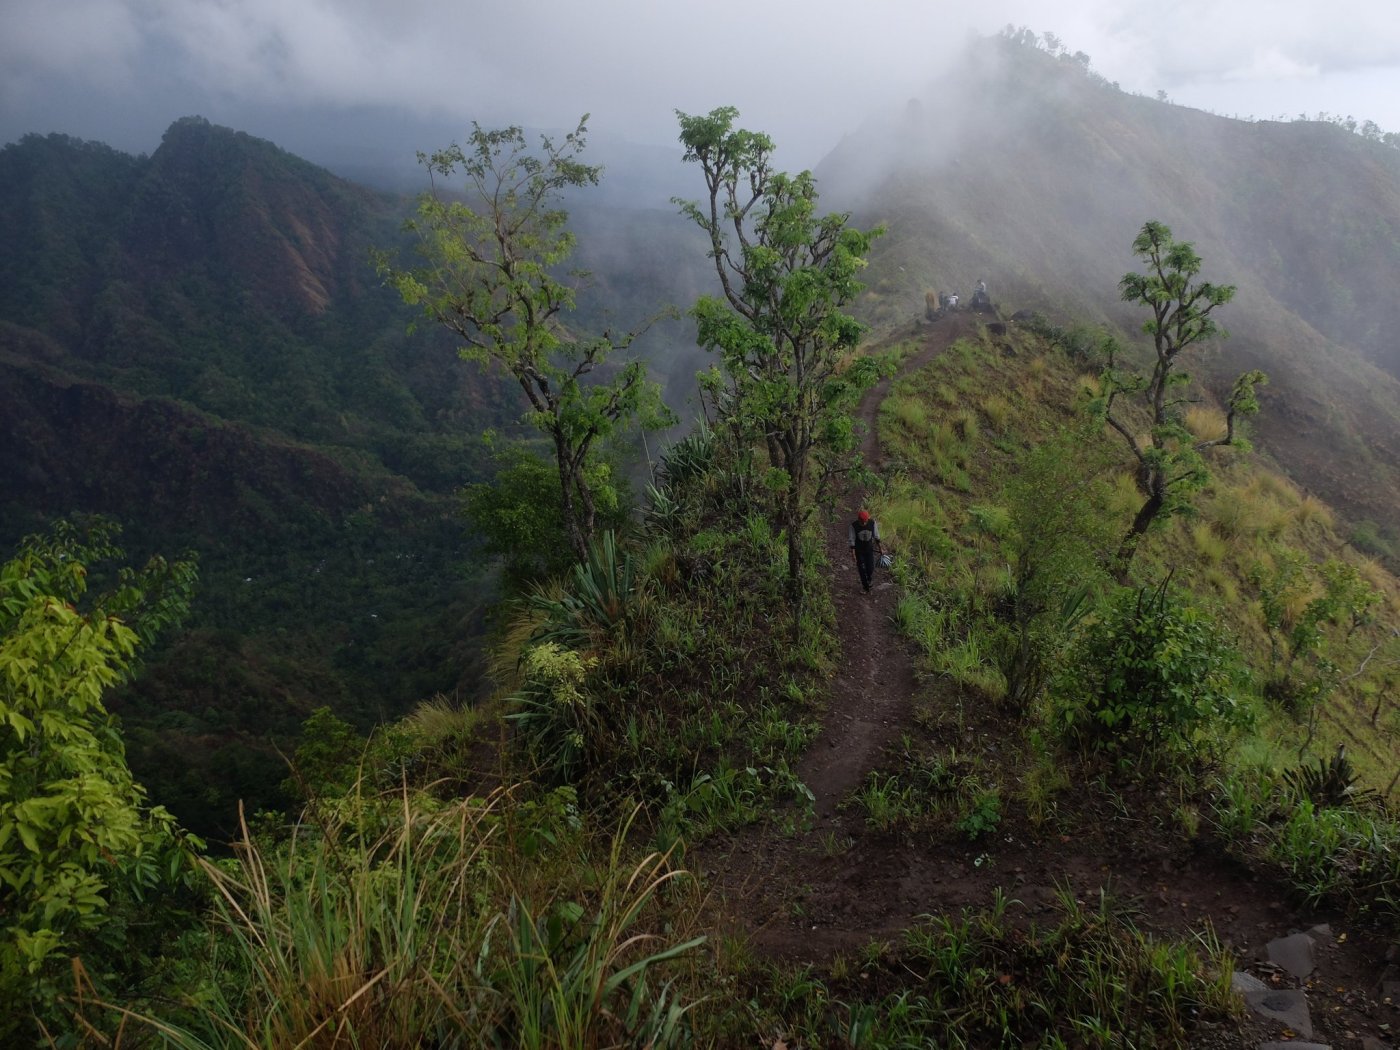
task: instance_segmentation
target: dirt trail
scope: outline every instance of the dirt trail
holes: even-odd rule
[[[871,593],[862,592],[848,546],[847,528],[866,495],[858,486],[841,493],[836,519],[826,524],[826,552],[842,650],[840,670],[832,684],[831,700],[821,733],[799,767],[799,775],[816,797],[816,816],[826,822],[835,814],[837,804],[859,786],[884,749],[909,722],[916,679],[910,647],[891,628],[897,602],[897,592],[888,573],[878,569]],[[977,324],[971,317],[955,315],[933,326],[918,326],[910,332],[923,345],[901,368],[901,375],[920,369],[960,337],[976,333]],[[894,380],[883,380],[864,397],[856,417],[866,427],[860,449],[864,462],[878,472],[883,466],[877,431],[878,410]]]
[[[875,940],[892,943],[922,916],[985,908],[997,886],[1005,890],[1021,916],[1040,922],[1050,917],[1061,886],[1089,901],[1103,888],[1135,905],[1145,929],[1183,936],[1212,928],[1245,968],[1262,957],[1268,941],[1325,922],[1344,935],[1319,951],[1318,979],[1307,985],[1319,1041],[1357,1047],[1359,1034],[1387,1037],[1400,1030],[1400,1009],[1383,998],[1384,982],[1400,982],[1400,970],[1387,963],[1388,938],[1328,909],[1300,907],[1284,886],[1247,869],[1204,839],[1189,839],[1173,820],[1171,800],[1146,787],[1110,800],[1098,792],[1067,792],[1054,819],[1034,826],[1023,812],[1006,812],[995,833],[975,843],[959,838],[905,838],[872,831],[856,808],[841,806],[912,723],[915,696],[938,685],[918,679],[913,652],[893,623],[898,594],[887,574],[878,573],[872,594],[863,594],[848,550],[846,529],[864,493],[847,490],[827,531],[830,582],[843,652],[821,731],[797,770],[816,798],[811,820],[789,815],[704,844],[688,860],[710,886],[723,923],[747,935],[759,954],[818,965],[841,953],[850,957]],[[931,325],[914,324],[907,333],[919,346],[900,374],[921,368],[959,338],[979,333],[977,318],[956,315]],[[956,750],[994,756],[1007,739],[1003,713],[990,708],[969,712]],[[862,446],[865,461],[878,470],[883,466],[874,422],[892,381],[886,379],[867,395],[858,414],[867,427]],[[1277,1028],[1249,1018],[1238,1033],[1217,1032],[1198,1046],[1256,1046]]]

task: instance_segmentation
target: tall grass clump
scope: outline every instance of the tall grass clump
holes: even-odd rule
[[[1215,406],[1194,405],[1186,409],[1183,422],[1191,435],[1198,440],[1214,440],[1224,437],[1227,432],[1227,423],[1225,413]]]
[[[982,410],[990,427],[997,432],[1003,431],[1012,415],[1012,405],[1003,397],[996,394],[991,394],[982,401]]]
[[[1215,532],[1209,523],[1198,522],[1191,527],[1190,533],[1192,544],[1196,552],[1205,563],[1211,566],[1219,566],[1230,550],[1227,542]]]
[[[665,965],[699,945],[704,938],[662,937],[656,916],[661,897],[686,876],[661,853],[626,859],[621,828],[604,859],[590,863],[567,790],[523,803],[507,791],[445,802],[406,789],[395,796],[350,796],[322,805],[281,844],[263,843],[245,829],[233,861],[205,865],[217,897],[215,958],[184,1014],[143,1020],[177,1047],[238,1046],[250,1048],[400,1046],[561,1048],[612,1045],[676,1046],[685,1033],[687,1010]]]
[[[898,423],[915,435],[922,435],[929,427],[929,416],[927,407],[919,398],[912,396],[896,396],[887,402],[888,409]]]

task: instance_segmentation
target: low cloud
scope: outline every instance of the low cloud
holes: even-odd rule
[[[1318,81],[1356,69],[1400,68],[1400,24],[1387,4],[1348,0],[1321,7],[1312,0],[1183,0],[1168,11],[1148,0],[1064,0],[1050,14],[1038,0],[1005,0],[973,9],[944,0],[768,0],[613,0],[591,5],[569,0],[517,0],[512,4],[473,5],[437,0],[142,0],[77,0],[38,5],[9,0],[0,48],[0,130],[7,140],[26,130],[60,130],[96,137],[113,124],[161,128],[176,116],[196,112],[235,125],[248,110],[370,107],[425,117],[562,127],[590,110],[595,130],[649,142],[675,141],[674,108],[694,112],[735,103],[747,125],[767,129],[805,165],[875,110],[888,110],[921,93],[971,35],[995,32],[1007,23],[1053,32],[1071,49],[1087,52],[1099,73],[1131,90],[1173,92],[1245,82]],[[149,150],[152,141],[117,145]]]

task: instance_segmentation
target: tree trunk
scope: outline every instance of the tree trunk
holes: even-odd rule
[[[1151,493],[1137,513],[1129,530],[1121,542],[1113,561],[1113,573],[1115,581],[1121,585],[1127,585],[1130,566],[1140,540],[1160,512],[1164,503],[1164,495],[1163,486],[1154,480]]]
[[[788,587],[790,607],[792,616],[792,643],[795,649],[801,643],[801,622],[805,595],[802,571],[801,502],[800,495],[794,485],[785,501],[784,514],[788,553]]]
[[[588,537],[581,526],[578,511],[575,505],[573,477],[566,445],[562,435],[556,432],[555,439],[557,464],[561,488],[561,514],[570,545],[579,561],[585,561],[588,554],[587,541]]]

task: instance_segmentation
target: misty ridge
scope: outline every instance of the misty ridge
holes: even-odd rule
[[[142,157],[60,135],[30,134],[0,154],[0,541],[16,552],[0,574],[0,870],[0,945],[0,1042],[53,1032],[52,1045],[765,1046],[1255,1045],[1278,1031],[1335,1042],[1386,1032],[1400,895],[1400,581],[1400,148],[1379,126],[1342,120],[1241,121],[1122,91],[1056,38],[1011,26],[930,72],[929,88],[841,134],[812,171],[790,180],[735,98],[677,116],[680,149],[590,137],[578,157],[540,144],[540,129],[375,128],[319,164],[267,139],[185,115]],[[716,156],[736,158],[733,197],[716,188]],[[747,185],[764,214],[732,231]]]
[[[1394,296],[1400,228],[1400,154],[1393,135],[1355,120],[1239,121],[1120,91],[1056,38],[1009,26],[1000,36],[971,43],[959,60],[935,71],[929,90],[843,136],[815,169],[823,207],[851,212],[858,223],[888,227],[871,256],[862,317],[881,325],[914,315],[929,289],[968,291],[981,276],[1014,308],[1101,321],[1130,332],[1137,322],[1115,293],[1133,231],[1149,216],[1165,222],[1241,290],[1218,353],[1276,376],[1259,432],[1285,465],[1358,517],[1387,522],[1400,489],[1395,466],[1399,303]],[[265,396],[276,385],[312,408],[341,338],[361,342],[350,369],[404,393],[364,402],[370,418],[395,403],[397,418],[372,425],[432,434],[456,430],[483,402],[478,374],[452,364],[449,342],[435,335],[404,336],[408,315],[376,282],[363,259],[371,246],[406,245],[392,229],[428,180],[407,149],[382,164],[371,125],[335,166],[379,187],[371,192],[334,179],[263,141],[180,122],[150,159],[73,143],[66,161],[33,138],[6,148],[3,208],[14,237],[0,265],[0,314],[44,343],[46,358],[136,393],[175,396],[221,416],[287,430],[298,439],[350,445],[385,456],[364,428],[340,428],[338,411],[287,413]],[[581,329],[626,328],[670,305],[684,308],[709,287],[704,241],[671,203],[700,189],[679,150],[604,139],[589,143],[588,162],[603,165],[601,183],[565,195],[578,240],[577,265],[591,273],[572,321]],[[200,310],[172,311],[139,289],[191,266],[215,296],[251,295],[305,353],[267,360],[259,315],[224,306],[214,332],[198,333]],[[704,360],[685,321],[667,321],[637,344],[683,413]],[[460,137],[423,122],[381,132],[393,142],[420,133],[425,153]],[[51,260],[59,244],[77,260],[75,295],[59,289]],[[236,348],[213,359],[192,348],[214,337]],[[62,228],[65,208],[93,235],[77,237]],[[1329,470],[1327,449],[1346,449],[1347,469]],[[441,472],[417,471],[416,482],[436,486]],[[385,464],[399,472],[415,457],[398,455]]]
[[[371,248],[413,249],[399,228],[426,176],[408,151],[369,188],[335,176],[266,141],[193,118],[176,121],[152,156],[137,157],[59,136],[31,136],[0,151],[0,220],[11,234],[0,258],[0,367],[6,371],[3,437],[19,454],[0,468],[6,537],[18,537],[47,516],[82,508],[118,515],[152,548],[212,545],[208,576],[238,598],[197,612],[214,628],[258,620],[275,650],[316,605],[308,580],[330,550],[352,577],[407,564],[434,595],[420,614],[468,622],[481,611],[431,575],[429,550],[463,551],[454,493],[490,478],[499,465],[480,433],[523,434],[516,390],[456,357],[453,340],[420,324],[369,266]],[[1059,45],[1017,31],[976,43],[925,92],[841,138],[815,169],[822,209],[848,211],[859,226],[882,224],[854,311],[878,333],[920,318],[928,291],[968,293],[985,278],[999,307],[1109,325],[1140,346],[1140,316],[1116,294],[1136,230],[1152,217],[1197,246],[1211,279],[1240,286],[1201,370],[1218,397],[1227,376],[1258,367],[1271,376],[1255,426],[1261,449],[1300,485],[1333,503],[1389,554],[1400,518],[1400,301],[1400,153],[1382,139],[1327,122],[1242,122],[1119,91]],[[702,184],[679,150],[598,139],[583,158],[604,167],[600,184],[570,193],[565,202],[579,245],[573,263],[590,273],[568,322],[582,331],[631,328],[669,304],[683,308],[714,288],[705,240],[671,201],[700,196]],[[323,672],[333,691],[392,712],[432,689],[473,688],[457,642],[434,642],[417,679],[396,679],[367,636],[347,650],[324,608],[309,618],[326,643]],[[675,411],[694,418],[696,371],[710,365],[687,318],[660,322],[635,344]],[[69,455],[102,442],[100,418],[145,449],[141,463]],[[291,728],[315,706],[316,691],[299,684],[277,724]],[[352,678],[375,666],[374,700],[334,665],[330,652],[353,653]],[[348,520],[385,549],[348,554],[341,541]],[[265,749],[266,768],[240,777],[252,796],[274,779],[275,756]],[[227,549],[226,521],[257,553]],[[427,153],[461,137],[460,131],[414,144]],[[283,585],[306,592],[288,602]]]

